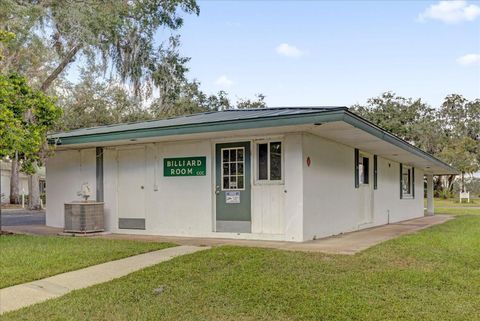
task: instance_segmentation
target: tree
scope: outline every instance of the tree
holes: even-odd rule
[[[35,172],[33,167],[35,163],[43,163],[47,154],[48,150],[44,148],[46,144],[46,133],[50,130],[61,115],[61,110],[54,105],[53,99],[47,96],[43,92],[34,89],[29,86],[26,79],[16,74],[4,75],[0,73],[0,138],[0,159],[13,155],[16,151],[20,162],[24,171],[30,173]]]
[[[27,79],[30,85],[34,88],[39,88],[44,79],[51,73],[58,58],[55,51],[39,32],[30,32],[38,19],[40,14],[40,10],[34,6],[28,5],[24,5],[19,1],[3,0],[0,12],[0,29],[4,28],[9,30],[16,36],[4,42],[0,42],[0,48],[5,58],[0,65],[0,73],[6,74],[13,73],[24,75],[28,75]],[[18,153],[14,153],[11,157],[10,198],[10,203],[16,204],[20,203],[19,182],[19,173],[20,167],[18,161]]]
[[[79,55],[83,55],[89,62],[100,62],[105,70],[110,69],[111,73],[118,75],[122,82],[131,82],[136,95],[151,93],[152,79],[151,75],[158,59],[157,49],[154,45],[154,36],[160,27],[164,26],[174,30],[180,28],[184,21],[179,15],[180,11],[199,14],[199,8],[194,0],[118,1],[114,0],[96,1],[25,1],[3,0],[0,25],[8,30],[14,30],[25,39],[33,39],[42,44],[52,43],[51,49],[56,53],[56,57],[49,60],[44,67],[52,67],[50,72],[41,82],[40,89],[46,93],[62,73]],[[29,199],[39,204],[39,195],[31,193]],[[14,66],[19,73],[21,65],[16,58]],[[28,54],[32,52],[31,47],[26,45]],[[11,50],[12,56],[18,51]],[[30,183],[33,187],[39,182]],[[36,177],[29,177],[30,181]]]
[[[266,108],[267,106],[265,100],[266,96],[260,93],[255,95],[256,99],[243,99],[241,98],[238,100],[236,105],[237,109],[259,109]]]
[[[370,121],[405,140],[430,153],[435,154],[441,151],[438,140],[440,127],[435,114],[435,110],[423,102],[419,99],[406,98],[399,96],[391,92],[385,92],[381,96],[368,99],[366,106],[359,105],[355,105],[351,107],[353,111]]]
[[[56,130],[68,130],[87,127],[98,126],[124,122],[131,122],[151,119],[151,116],[146,109],[142,107],[141,101],[129,94],[122,84],[114,81],[104,81],[98,76],[99,71],[94,67],[82,70],[80,83],[74,84],[68,84],[63,89],[65,93],[59,102],[64,112],[60,122],[57,126]]]
[[[480,133],[480,99],[469,101],[462,96],[457,94],[453,94],[446,97],[438,113],[439,120],[443,124],[444,138],[444,143],[440,156],[446,160],[461,172],[461,191],[465,190],[465,174],[472,173],[480,170],[480,140],[477,138]],[[452,190],[453,186],[448,186]]]
[[[439,109],[434,109],[417,99],[405,98],[397,96],[393,93],[387,92],[378,97],[369,99],[366,106],[357,105],[352,106],[352,110],[383,128],[410,142],[420,148],[442,159],[462,172],[461,183],[461,189],[464,190],[464,175],[474,173],[480,169],[480,141],[478,137],[480,130],[480,99],[469,101],[460,95],[454,94],[447,96]],[[452,192],[455,176],[450,174],[445,180],[447,193]],[[435,181],[435,187],[438,192],[442,187],[442,177],[437,177]]]
[[[106,0],[103,1],[42,1],[37,4],[42,13],[35,26],[41,27],[48,24],[52,29],[52,41],[60,60],[57,66],[41,85],[42,90],[47,90],[52,83],[79,54],[83,54],[90,61],[101,62],[105,69],[110,68],[115,73],[119,75],[122,81],[129,81],[138,95],[143,86],[152,82],[151,75],[158,60],[158,51],[155,45],[154,36],[161,26],[174,30],[180,28],[184,22],[178,12],[199,14],[199,7],[194,0],[174,0],[128,1]]]

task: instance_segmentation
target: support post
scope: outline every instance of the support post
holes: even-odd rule
[[[103,202],[104,200],[104,184],[103,165],[103,151],[104,151],[102,147],[96,147],[96,201],[99,202]]]
[[[434,215],[434,195],[433,180],[433,176],[432,174],[428,174],[426,175],[427,183],[427,211],[426,215],[430,216],[433,215]]]

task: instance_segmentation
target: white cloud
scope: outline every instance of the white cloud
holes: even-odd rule
[[[422,13],[418,17],[420,21],[424,21],[428,19],[439,20],[443,22],[452,24],[461,22],[466,21],[472,21],[480,16],[480,6],[469,4],[463,0],[455,0],[453,1],[440,1],[436,4],[430,6]]]
[[[467,54],[463,56],[458,58],[457,61],[459,64],[467,66],[468,65],[480,65],[480,54]]]
[[[225,89],[230,87],[232,86],[234,82],[227,77],[228,76],[222,75],[216,79],[215,84],[220,87]]]
[[[275,49],[278,54],[288,57],[291,57],[296,58],[301,56],[304,54],[301,50],[294,46],[286,43],[281,43],[283,44],[278,45]]]

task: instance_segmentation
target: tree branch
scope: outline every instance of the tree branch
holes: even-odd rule
[[[65,57],[61,62],[47,78],[42,84],[41,89],[44,92],[46,92],[53,82],[66,67],[69,63],[71,63],[73,59],[82,46],[78,44],[73,47],[70,50]]]

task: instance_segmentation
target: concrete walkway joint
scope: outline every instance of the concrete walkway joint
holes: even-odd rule
[[[0,314],[18,309],[66,294],[71,291],[84,288],[118,278],[139,270],[171,259],[175,257],[188,254],[207,249],[207,247],[190,246],[187,245],[174,247],[133,256],[92,266],[78,270],[60,274],[40,280],[0,289]]]

